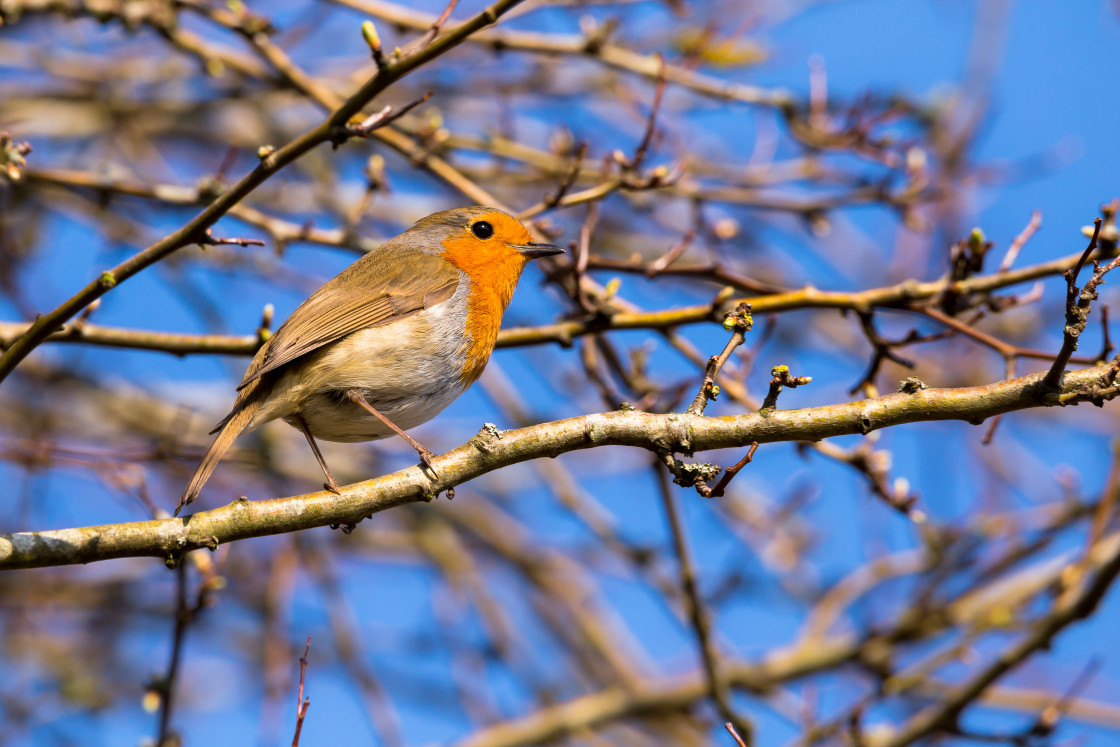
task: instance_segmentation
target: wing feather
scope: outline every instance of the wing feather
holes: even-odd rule
[[[441,303],[453,295],[460,279],[458,269],[439,256],[405,246],[394,246],[390,243],[361,258],[314,293],[292,313],[253,360],[238,389],[243,389],[262,376],[322,347],[361,329],[385,325]]]

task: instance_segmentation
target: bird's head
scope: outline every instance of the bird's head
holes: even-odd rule
[[[535,242],[528,229],[512,216],[495,208],[477,206],[452,209],[433,214],[415,224],[409,231],[424,244],[426,250],[436,252],[466,274],[478,291],[496,293],[504,309],[524,268],[530,260],[564,253],[563,249],[551,244]]]

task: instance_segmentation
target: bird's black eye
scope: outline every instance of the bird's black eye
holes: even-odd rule
[[[489,222],[483,221],[478,221],[471,225],[471,230],[476,237],[483,240],[488,239],[493,235],[494,231],[493,227]]]

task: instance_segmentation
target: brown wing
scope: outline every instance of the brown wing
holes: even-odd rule
[[[294,311],[270,339],[251,364],[238,388],[242,390],[258,378],[304,355],[362,329],[387,324],[443,302],[452,296],[459,281],[459,270],[441,257],[411,248],[387,245],[361,258],[319,289]]]

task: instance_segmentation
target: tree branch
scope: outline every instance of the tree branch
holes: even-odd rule
[[[1120,545],[1101,566],[1091,583],[1087,583],[1070,599],[1059,602],[1053,610],[1035,623],[1027,636],[1000,654],[992,663],[951,691],[941,700],[922,710],[894,735],[869,742],[874,747],[905,747],[940,731],[954,731],[958,726],[958,719],[967,707],[980,699],[986,690],[1002,676],[1018,666],[1036,651],[1049,647],[1053,639],[1065,628],[1092,613],[1120,573]]]
[[[392,84],[412,71],[458,45],[474,32],[492,23],[522,0],[499,0],[496,3],[415,53],[382,69],[322,122],[282,147],[264,156],[256,168],[220,195],[198,215],[182,227],[110,270],[106,271],[53,311],[39,316],[26,332],[10,346],[0,359],[0,381],[6,378],[29,353],[63,324],[116,285],[178,250],[203,239],[206,231],[234,206],[271,176],[315,147],[334,138],[339,130],[367,104]]]
[[[812,287],[729,300],[714,307],[709,304],[654,311],[627,311],[589,320],[572,320],[547,325],[503,329],[499,334],[497,347],[519,347],[557,342],[568,345],[577,337],[607,330],[628,329],[665,329],[680,325],[720,321],[724,311],[731,310],[739,303],[749,303],[754,313],[776,313],[814,308],[854,309],[883,308],[909,309],[914,302],[935,297],[949,289],[958,295],[987,293],[1021,283],[1063,273],[1082,255],[1078,253],[1014,271],[978,276],[952,283],[943,280],[924,282],[909,280],[894,285],[854,292],[823,291]],[[79,332],[72,323],[63,325],[46,341],[78,343],[111,347],[159,350],[179,355],[206,353],[252,356],[260,344],[255,336],[200,335],[149,331],[83,324]],[[18,322],[0,322],[0,348],[11,347],[32,325]],[[1102,247],[1100,259],[1114,257],[1118,247]]]
[[[46,531],[0,534],[0,570],[83,563],[122,557],[163,557],[169,565],[176,566],[184,554],[205,547],[213,550],[221,543],[327,525],[355,524],[377,512],[403,504],[431,500],[443,491],[497,469],[536,458],[553,457],[570,451],[612,445],[640,447],[654,452],[677,451],[688,452],[787,441],[813,441],[848,434],[861,434],[906,423],[940,420],[961,420],[976,424],[1001,413],[1048,405],[1068,405],[1088,401],[1099,404],[1120,394],[1115,381],[1119,359],[1111,364],[1067,372],[1058,394],[1047,394],[1041,389],[1042,374],[969,388],[921,389],[871,399],[810,408],[714,418],[676,414],[659,415],[632,411],[619,411],[581,416],[500,433],[484,427],[477,437],[431,461],[438,478],[433,480],[418,466],[345,487],[338,494],[327,492],[257,501],[241,499],[219,508],[181,518]]]

